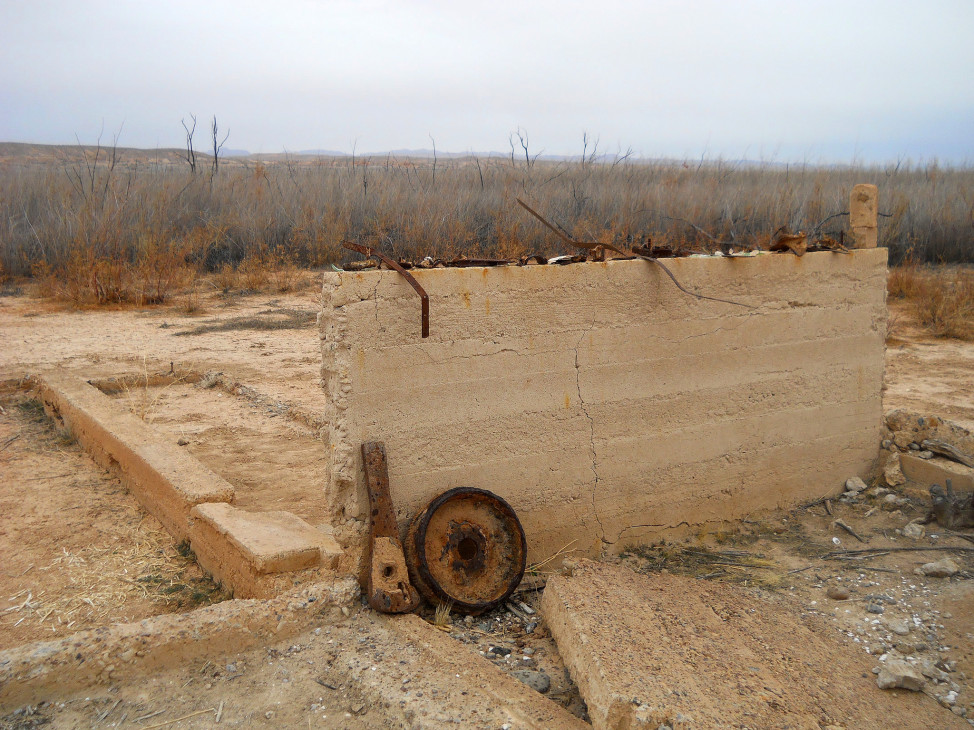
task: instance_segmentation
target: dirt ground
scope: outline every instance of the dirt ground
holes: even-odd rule
[[[56,432],[38,403],[20,392],[0,392],[0,556],[0,649],[42,639],[50,639],[112,622],[132,621],[157,614],[191,609],[226,597],[187,554],[181,554],[173,539],[151,515],[146,514],[118,480],[95,465],[77,444]]]
[[[266,501],[261,491],[277,488],[275,508],[291,510],[314,524],[323,502],[309,485],[320,483],[322,464],[315,437],[324,400],[320,387],[317,291],[311,288],[297,294],[226,297],[214,292],[203,297],[200,310],[188,314],[183,306],[77,312],[24,295],[0,297],[0,380],[8,383],[0,404],[0,553],[7,557],[0,571],[0,649],[101,624],[186,608],[221,598],[151,518],[145,515],[118,482],[50,428],[33,403],[13,386],[27,374],[59,367],[96,379],[161,373],[223,374],[213,388],[194,382],[124,391],[116,396],[236,486],[241,505]],[[917,541],[896,532],[925,511],[923,494],[891,511],[883,508],[883,494],[872,491],[854,501],[815,506],[742,524],[739,533],[705,537],[683,546],[647,546],[618,559],[639,571],[669,571],[736,583],[755,602],[784,606],[827,640],[828,654],[815,659],[824,669],[855,658],[876,666],[881,656],[911,652],[947,677],[925,697],[914,697],[910,712],[923,712],[931,728],[965,723],[939,701],[956,685],[955,707],[974,710],[974,557],[954,554],[964,570],[952,579],[914,576],[916,566],[944,556],[941,552],[889,552],[842,560],[823,557],[832,549],[974,546],[937,531],[935,524]],[[140,686],[123,686],[0,719],[0,727],[28,727],[50,721],[57,727],[142,726],[201,712],[171,727],[211,727],[219,703],[224,702],[223,723],[238,726],[387,727],[387,717],[363,704],[355,688],[328,680],[337,690],[323,690],[314,647],[323,644],[310,634],[282,646],[246,652],[230,660],[175,668]],[[938,414],[974,429],[974,344],[932,339],[912,323],[907,308],[892,310],[883,409],[903,408]],[[471,620],[454,614],[445,629],[462,645],[509,671],[542,671],[551,681],[549,696],[584,718],[585,709],[539,614],[504,609]],[[881,701],[863,703],[863,714],[846,727],[893,727]],[[825,591],[838,584],[849,588],[849,600],[831,601]],[[518,596],[531,610],[538,611],[540,592],[531,589]],[[910,623],[906,636],[889,629],[893,618]],[[879,692],[872,676],[862,679],[861,693]],[[851,527],[864,543],[836,525],[837,518]],[[785,647],[793,637],[781,631],[776,638]]]

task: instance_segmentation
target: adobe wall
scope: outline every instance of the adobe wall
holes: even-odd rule
[[[525,527],[532,562],[568,546],[592,553],[660,537],[675,529],[714,529],[723,521],[833,493],[849,476],[866,474],[876,461],[882,425],[881,394],[884,362],[886,249],[863,249],[846,255],[823,253],[669,259],[664,262],[686,289],[747,304],[752,308],[693,298],[678,290],[655,264],[641,260],[542,266],[412,270],[431,298],[430,338],[421,339],[419,299],[405,280],[393,270],[326,273],[321,326],[329,475],[326,487],[336,531],[349,545],[360,535],[367,506],[359,445],[367,440],[386,442],[392,494],[402,525],[433,496],[456,486],[477,486],[508,499]]]

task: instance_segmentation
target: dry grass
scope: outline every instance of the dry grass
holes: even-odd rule
[[[888,291],[890,297],[908,301],[914,309],[918,322],[936,336],[969,340],[974,340],[974,269],[966,267],[924,267],[911,260],[890,270],[888,281]]]
[[[715,551],[706,548],[661,544],[652,546],[645,545],[628,548],[622,555],[632,562],[638,571],[648,573],[666,571],[673,574],[739,583],[773,589],[780,586],[787,572],[778,564],[746,551],[734,550]]]
[[[195,175],[176,165],[93,165],[81,170],[77,156],[57,164],[9,166],[0,171],[0,266],[5,275],[39,277],[50,294],[82,306],[130,302],[144,304],[167,301],[193,272],[218,272],[217,286],[223,290],[292,289],[298,268],[318,268],[352,258],[339,245],[344,238],[376,244],[394,255],[411,258],[565,253],[560,242],[514,203],[519,196],[578,238],[625,244],[651,239],[657,244],[705,250],[714,247],[713,238],[763,246],[779,226],[837,238],[848,224],[847,212],[849,191],[856,182],[872,182],[880,187],[880,240],[897,263],[911,251],[922,261],[971,261],[974,232],[974,170],[928,166],[830,167],[743,164],[719,161],[637,162],[627,159],[525,163],[498,157],[438,160],[390,158],[306,158],[265,163],[227,162],[216,177]]]
[[[55,571],[67,584],[51,596],[43,589],[37,594],[27,588],[14,595],[5,597],[10,605],[3,610],[5,620],[14,620],[14,626],[26,621],[36,624],[39,629],[57,634],[73,630],[76,623],[88,625],[93,621],[126,620],[118,615],[118,608],[133,598],[150,600],[168,608],[190,608],[225,600],[228,596],[200,572],[190,552],[177,546],[166,530],[148,528],[144,522],[110,547],[87,547],[72,553],[62,548],[61,555],[45,566],[34,568],[39,573]]]

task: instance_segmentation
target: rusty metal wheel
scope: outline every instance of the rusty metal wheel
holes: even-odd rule
[[[517,588],[524,574],[527,552],[524,531],[514,511],[507,502],[491,492],[476,488],[455,488],[435,498],[412,520],[405,543],[406,559],[414,585],[430,603],[450,603],[454,609],[478,615],[503,601]]]

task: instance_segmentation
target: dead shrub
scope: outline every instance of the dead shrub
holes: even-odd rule
[[[922,273],[919,264],[915,258],[908,256],[903,263],[890,269],[888,274],[887,285],[888,296],[899,299],[914,299],[921,288]]]
[[[268,257],[265,250],[261,247],[253,250],[241,261],[238,270],[244,289],[257,292],[261,290],[266,286],[269,277],[268,268]]]
[[[919,322],[937,336],[969,340],[974,340],[974,272],[959,269],[952,272],[931,272],[919,279],[919,284],[916,292],[912,297]]]
[[[300,270],[295,264],[292,254],[278,253],[275,257],[275,263],[271,273],[271,277],[275,291],[282,293],[292,292],[300,287]]]
[[[173,242],[164,242],[155,236],[148,236],[143,239],[133,271],[133,286],[132,299],[141,305],[164,304],[180,288],[189,276],[185,252]]]
[[[215,283],[218,289],[225,294],[230,292],[238,286],[238,273],[234,266],[228,262],[224,262],[216,272],[214,276]]]

